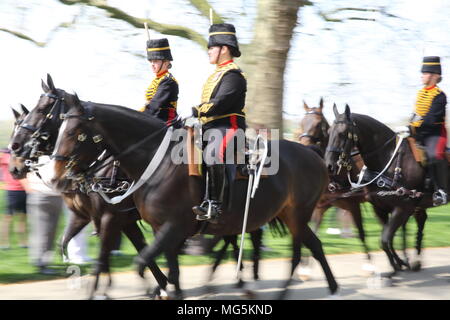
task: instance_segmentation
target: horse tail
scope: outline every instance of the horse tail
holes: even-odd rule
[[[323,159],[324,157],[323,151],[316,145],[307,145],[306,147],[314,151],[315,152]]]
[[[270,221],[269,224],[269,228],[271,232],[272,235],[276,237],[283,237],[288,234],[286,226],[282,220],[278,217],[276,217]]]

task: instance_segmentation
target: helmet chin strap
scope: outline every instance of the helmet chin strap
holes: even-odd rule
[[[220,50],[219,50],[215,60],[215,62],[216,66],[219,62],[218,61],[220,57],[221,51],[223,47],[224,46],[220,46]]]
[[[163,66],[165,62],[164,60],[161,60],[162,62],[160,66],[158,72],[157,70],[156,75],[158,75],[160,73]]]

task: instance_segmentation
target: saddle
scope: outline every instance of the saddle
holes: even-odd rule
[[[199,128],[195,127],[187,127],[187,146],[188,166],[189,176],[194,176],[203,177],[202,145],[202,141],[201,134]],[[249,154],[248,144],[246,142],[245,147],[245,164],[235,164],[227,165],[227,171],[235,172],[234,176],[234,180],[245,180],[249,178],[248,172]],[[264,169],[261,175],[261,179],[267,177],[264,173]]]
[[[407,139],[415,159],[421,166],[426,167],[427,165],[427,157],[425,149],[416,139],[412,137],[408,137]],[[449,165],[450,165],[450,149],[447,148],[445,152],[445,156]]]

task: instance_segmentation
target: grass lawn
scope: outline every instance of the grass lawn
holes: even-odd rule
[[[29,264],[27,249],[19,249],[14,236],[12,242],[12,248],[8,250],[0,250],[0,284],[34,280],[45,280],[70,276],[66,272],[68,265],[63,263],[61,257],[56,253],[53,268],[59,271],[57,275],[51,276],[37,274],[35,269]],[[428,218],[425,228],[424,247],[433,247],[450,246],[450,205],[428,210]],[[358,252],[363,252],[362,247],[358,238],[342,238],[338,235],[331,235],[326,233],[327,227],[336,227],[334,209],[330,209],[326,214],[319,235],[326,254],[334,254]],[[264,235],[264,244],[273,250],[262,252],[263,258],[289,258],[291,245],[289,235],[283,238],[273,237],[268,230]],[[381,227],[375,217],[370,204],[366,204],[363,210],[364,224],[369,248],[374,251],[380,250],[379,242]],[[112,271],[125,271],[134,269],[133,259],[136,252],[127,238],[123,237],[121,250],[125,255],[112,257]],[[212,260],[211,256],[198,256],[180,255],[180,265],[209,264]],[[415,242],[416,224],[411,218],[407,231],[408,247],[413,247]],[[97,237],[89,237],[89,255],[96,259],[100,242]],[[251,243],[248,239],[245,244],[244,259],[251,258]],[[0,191],[0,217],[3,218],[4,206],[4,193]],[[144,232],[149,242],[153,239],[150,227],[144,224],[145,228]],[[61,237],[66,220],[62,218],[59,225],[57,239]],[[395,243],[398,249],[401,242],[400,236],[402,232],[398,232]],[[161,268],[166,266],[165,259],[161,257],[157,261]],[[88,273],[92,265],[82,266],[82,274]]]

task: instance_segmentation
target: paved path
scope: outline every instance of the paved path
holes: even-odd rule
[[[327,257],[333,272],[340,286],[339,299],[346,299],[444,299],[450,299],[450,248],[433,248],[424,250],[422,262],[423,268],[421,272],[402,272],[393,286],[385,287],[378,277],[370,277],[361,269],[364,262],[364,255],[360,254],[331,255]],[[215,279],[206,286],[209,266],[190,266],[181,268],[181,284],[187,299],[245,299],[241,291],[233,287],[235,264],[228,263],[219,267]],[[17,284],[0,285],[0,299],[65,299],[74,300],[87,298],[88,277],[79,278],[72,276],[66,279],[58,280],[33,282]],[[257,299],[275,299],[289,270],[289,259],[271,259],[261,261],[261,279],[257,284]],[[314,261],[312,268],[312,275],[311,280],[304,282],[297,279],[292,282],[287,299],[330,299],[325,279],[319,265]],[[144,288],[144,283],[133,271],[113,274],[113,287],[108,294],[114,299],[147,299],[143,296]],[[385,254],[381,252],[373,253],[375,268],[380,272],[390,271]],[[251,268],[246,268],[245,277],[250,280]],[[147,273],[149,280],[151,275]],[[148,281],[153,284],[153,280]]]

